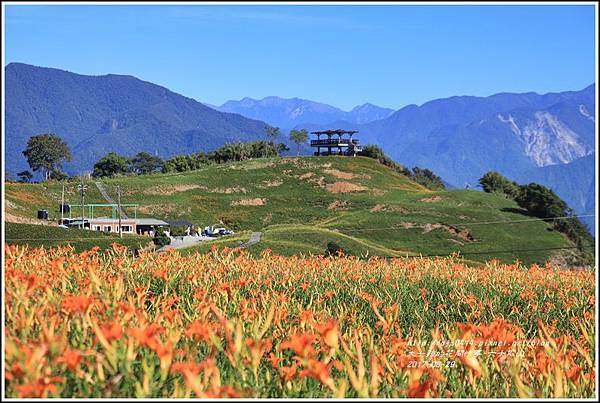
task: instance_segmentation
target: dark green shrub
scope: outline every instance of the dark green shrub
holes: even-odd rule
[[[329,241],[327,244],[326,255],[333,256],[347,255],[346,251],[342,248],[339,245],[336,241]]]
[[[171,240],[162,227],[158,227],[156,231],[154,236],[153,241],[157,248],[160,248],[170,244]]]

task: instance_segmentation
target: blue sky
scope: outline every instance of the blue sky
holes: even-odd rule
[[[5,5],[5,63],[20,62],[63,69],[83,74],[126,74],[159,84],[200,101],[219,105],[227,100],[245,97],[261,98],[270,95],[305,98],[330,104],[346,109],[367,102],[397,109],[411,103],[420,104],[432,99],[456,95],[489,95],[499,92],[545,92],[581,89],[595,81],[595,11],[593,5],[499,5],[483,6],[387,5],[383,6],[339,5],[263,6],[155,5],[35,6]]]

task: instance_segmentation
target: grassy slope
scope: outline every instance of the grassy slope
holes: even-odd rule
[[[93,232],[85,230],[71,229],[66,229],[57,227],[25,224],[5,223],[5,238],[7,243],[22,245],[27,244],[34,247],[43,245],[46,246],[55,246],[67,243],[74,247],[77,252],[89,249],[95,246],[99,246],[102,250],[111,248],[111,243],[117,243],[135,249],[145,246],[151,239],[147,237],[143,237],[131,235],[125,235],[122,239],[114,235],[105,234],[101,232]]]
[[[139,216],[188,219],[198,226],[222,223],[239,231],[263,231],[262,241],[248,249],[255,253],[268,247],[281,254],[306,253],[323,253],[329,240],[338,240],[340,245],[352,253],[387,256],[401,256],[407,254],[448,254],[460,250],[469,259],[480,261],[495,258],[509,262],[517,258],[527,263],[546,260],[555,251],[534,251],[491,253],[485,251],[521,250],[560,247],[570,245],[559,233],[552,231],[545,222],[482,225],[473,223],[492,221],[510,221],[527,219],[514,202],[495,195],[465,190],[431,192],[369,158],[323,157],[300,157],[295,158],[263,159],[213,166],[192,172],[108,179],[104,181],[111,191],[118,184],[124,189],[123,203],[140,203]],[[33,216],[38,206],[55,207],[60,199],[60,184],[28,185],[8,183],[5,190],[11,214]],[[423,228],[404,228],[399,224],[410,222],[418,225],[438,223],[453,224],[461,230],[466,228],[477,241],[467,242],[443,229],[424,232]],[[346,193],[331,193],[323,186],[337,182],[348,182],[366,187],[365,191]],[[86,202],[104,202],[95,187],[90,183]],[[236,200],[263,198],[265,205],[235,206]],[[71,183],[67,199],[74,203],[79,200]],[[341,208],[329,209],[330,204],[335,202],[346,203]],[[386,211],[369,211],[377,205],[384,205]],[[221,245],[237,246],[234,241],[222,240]],[[210,245],[201,245],[198,250],[208,250]]]

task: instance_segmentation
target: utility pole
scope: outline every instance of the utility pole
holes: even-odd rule
[[[62,187],[62,193],[60,211],[61,209],[61,220],[60,225],[64,225],[64,196],[65,186],[63,182]]]
[[[85,210],[84,201],[85,191],[87,188],[87,187],[84,183],[82,177],[82,181],[81,184],[78,185],[78,189],[81,195],[82,205],[81,204],[82,210],[82,229],[85,229],[85,223],[84,225],[85,215]]]
[[[122,238],[121,216],[121,190],[120,185],[117,185],[118,205],[118,225],[120,238]]]

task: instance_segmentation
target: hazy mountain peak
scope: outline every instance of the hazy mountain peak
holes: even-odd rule
[[[218,109],[222,111],[238,113],[251,118],[263,120],[271,125],[288,129],[304,124],[326,124],[341,121],[360,124],[385,118],[394,113],[392,109],[384,108],[368,103],[354,107],[351,111],[347,112],[327,104],[296,97],[290,98],[284,98],[276,96],[269,96],[260,100],[245,98],[239,101],[227,101]]]

